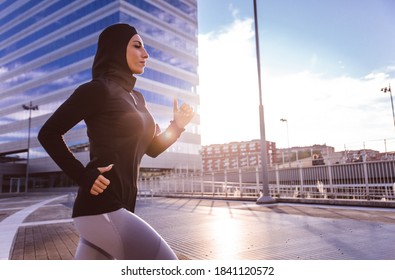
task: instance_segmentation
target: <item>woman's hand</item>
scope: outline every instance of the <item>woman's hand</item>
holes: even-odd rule
[[[98,195],[102,193],[107,187],[110,183],[110,181],[102,175],[99,175],[92,186],[91,191],[90,189],[90,194],[94,195]],[[102,174],[111,170],[113,166],[113,164],[110,165],[106,167],[99,167],[98,169],[101,173]]]
[[[179,109],[178,106],[178,102],[176,98],[174,96],[174,109],[173,107],[174,114],[173,118],[178,127],[182,129],[191,121],[194,116],[193,108],[189,105],[184,103]]]

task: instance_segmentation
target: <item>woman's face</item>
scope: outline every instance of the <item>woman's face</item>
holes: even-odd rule
[[[144,71],[145,65],[147,60],[149,56],[146,50],[145,50],[143,42],[141,38],[138,34],[135,34],[130,40],[127,47],[126,51],[126,55],[127,63],[130,69],[133,74],[142,74]]]

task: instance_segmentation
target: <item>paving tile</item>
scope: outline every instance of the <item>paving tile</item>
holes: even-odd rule
[[[213,260],[218,259],[276,259],[280,260],[317,259],[327,260],[368,259],[395,259],[395,209],[315,206],[288,204],[277,204],[269,206],[263,206],[248,202],[201,199],[155,198],[138,201],[137,214],[154,227],[164,238],[175,251],[179,259]],[[17,260],[25,259],[32,260],[73,260],[79,237],[74,225],[70,220],[71,210],[69,201],[66,197],[42,206],[27,217],[19,227],[13,245],[10,259]],[[13,207],[11,200],[7,200],[7,204],[0,204],[0,214],[11,215],[13,211],[5,210]],[[23,207],[41,201],[38,197],[17,202],[14,206]]]

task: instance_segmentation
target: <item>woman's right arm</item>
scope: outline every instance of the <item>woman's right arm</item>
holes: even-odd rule
[[[65,133],[81,121],[89,117],[99,110],[102,105],[105,92],[104,87],[98,82],[90,82],[79,87],[75,91],[53,114],[46,122],[40,130],[38,136],[39,141],[49,155],[62,170],[81,187],[89,191],[97,178],[101,173],[98,169],[94,168],[91,169],[85,168],[81,162],[77,160],[66,144],[63,137]]]

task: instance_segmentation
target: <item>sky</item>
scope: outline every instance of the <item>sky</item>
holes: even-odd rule
[[[395,128],[391,104],[391,95],[380,90],[392,84],[392,93],[395,94],[395,0],[296,0],[257,0],[258,27],[264,121],[266,140],[276,142],[277,148],[326,144],[338,151],[358,149],[374,149],[382,152],[395,150]],[[229,143],[233,141],[247,141],[260,138],[259,105],[259,95],[253,9],[253,0],[198,0],[199,48],[199,85],[202,145]],[[286,123],[279,120],[286,119]]]

